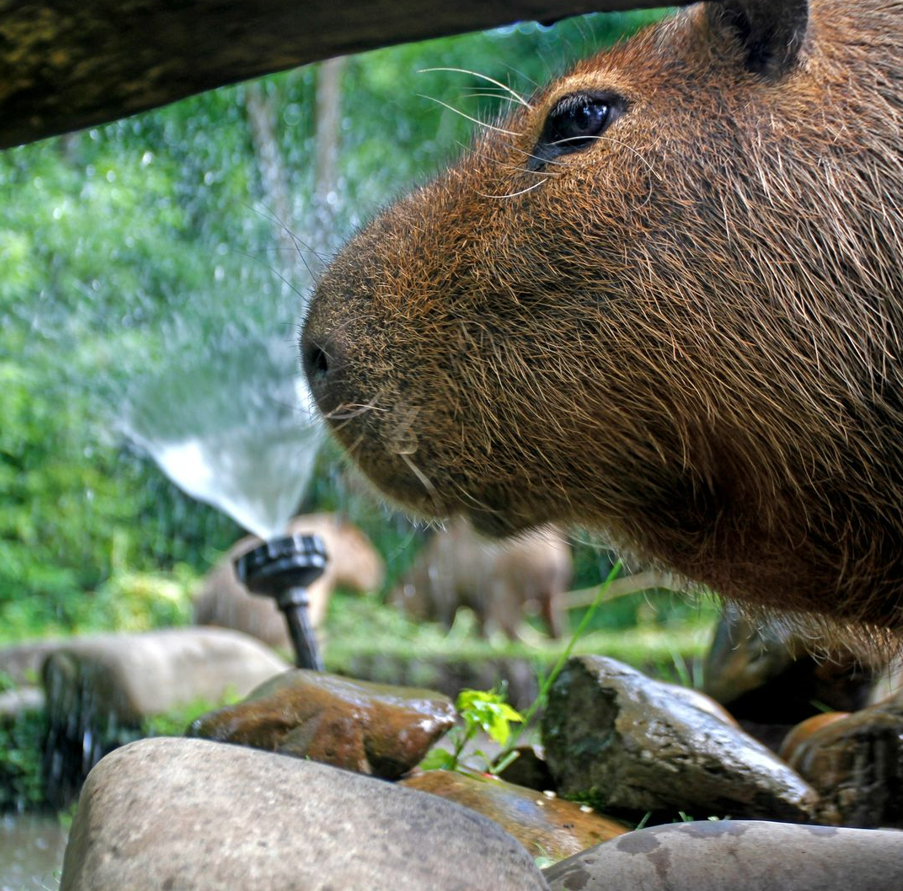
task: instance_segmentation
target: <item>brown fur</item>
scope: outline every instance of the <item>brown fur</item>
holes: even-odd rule
[[[479,537],[468,522],[459,517],[449,523],[445,530],[437,531],[421,552],[404,581],[393,593],[393,601],[417,618],[437,620],[450,629],[459,607],[466,606],[474,611],[482,634],[501,631],[510,639],[516,639],[523,624],[525,608],[529,603],[537,605],[551,636],[559,637],[563,629],[563,606],[561,599],[570,584],[573,569],[570,549],[565,539],[554,529],[543,530],[503,542],[492,542]]]
[[[203,581],[194,601],[194,622],[198,625],[212,625],[240,630],[276,648],[291,652],[292,646],[285,620],[273,599],[250,594],[234,575],[233,561],[262,543],[257,536],[247,536],[235,544],[208,574]],[[337,586],[363,593],[376,591],[382,584],[384,572],[383,562],[365,535],[353,525],[331,514],[313,514],[292,518],[287,529],[287,534],[314,534],[322,537],[329,560],[323,575],[309,586],[309,617],[313,628],[318,629],[322,626],[331,593]]]
[[[505,534],[546,522],[595,526],[628,552],[741,602],[798,614],[824,613],[845,627],[901,629],[903,586],[903,277],[900,269],[903,228],[903,5],[879,0],[815,0],[798,64],[775,76],[749,70],[747,50],[719,12],[698,5],[575,67],[500,125],[512,135],[487,130],[462,162],[385,213],[343,250],[317,290],[307,321],[303,344],[312,386],[339,439],[384,493],[422,515],[466,514],[481,529]],[[614,90],[630,107],[593,147],[531,173],[525,165],[553,102],[578,88]],[[316,349],[329,359],[329,374],[318,374]]]

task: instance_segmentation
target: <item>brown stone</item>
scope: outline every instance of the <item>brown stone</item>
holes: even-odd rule
[[[433,744],[454,724],[456,713],[451,701],[440,694],[422,689],[379,685],[297,668],[262,685],[243,702],[211,713],[195,721],[189,731],[191,735],[279,752],[389,779],[398,778],[419,763]]]
[[[778,756],[789,763],[793,760],[797,749],[812,737],[812,735],[830,724],[849,717],[849,712],[825,712],[806,719],[795,726],[786,734],[778,751]]]
[[[833,722],[816,731],[798,745],[792,755],[790,763],[821,795],[819,815],[823,821],[857,827],[903,827],[903,800],[900,795],[903,778],[903,691],[880,703]]]
[[[416,774],[402,781],[402,785],[445,798],[476,811],[493,820],[519,841],[534,856],[557,861],[628,832],[623,824],[595,813],[572,802],[506,782],[488,775],[444,770],[433,770]]]

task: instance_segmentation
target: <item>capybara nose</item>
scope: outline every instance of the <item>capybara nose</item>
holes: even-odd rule
[[[303,367],[312,394],[321,412],[327,416],[348,400],[343,391],[343,369],[345,365],[337,339],[325,333],[311,331],[307,325],[302,336],[301,347]]]

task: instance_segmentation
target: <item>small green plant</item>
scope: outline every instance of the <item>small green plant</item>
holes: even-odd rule
[[[523,716],[505,701],[505,690],[481,691],[466,689],[459,693],[456,706],[464,726],[457,726],[450,732],[450,738],[455,744],[452,752],[437,748],[432,749],[421,765],[424,769],[439,769],[454,770],[459,768],[465,747],[474,740],[479,731],[486,732],[498,745],[505,746],[511,735],[511,724],[524,721]],[[487,772],[493,772],[493,760],[479,749],[468,754],[482,758]]]
[[[623,565],[619,558],[615,563],[605,580],[600,586],[597,594],[568,643],[553,667],[541,681],[538,695],[523,716],[523,722],[514,732],[508,745],[499,757],[498,762],[510,763],[510,757],[522,734],[531,724],[538,711],[547,703],[549,691],[570,657],[577,643],[590,625],[596,612],[603,602],[610,586],[620,573]],[[504,769],[498,764],[497,770]]]
[[[549,691],[572,653],[577,642],[588,628],[610,585],[621,571],[622,562],[618,560],[602,584],[593,602],[553,667],[541,681],[538,695],[523,716],[506,702],[504,690],[482,691],[466,689],[459,694],[456,705],[464,727],[455,727],[450,734],[455,746],[452,752],[437,748],[432,749],[420,765],[424,769],[439,769],[454,770],[459,768],[465,748],[476,736],[481,729],[502,747],[502,752],[491,760],[480,749],[468,754],[481,758],[488,773],[498,774],[517,758],[516,744],[539,710],[547,701]],[[517,727],[512,730],[511,723],[518,723]]]

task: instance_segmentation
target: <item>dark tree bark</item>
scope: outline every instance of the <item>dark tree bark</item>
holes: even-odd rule
[[[392,44],[497,26],[520,20],[551,20],[592,11],[659,6],[662,0],[461,0],[451,3],[428,0],[298,0],[239,0],[0,0],[0,149],[128,116],[208,89],[330,57]]]

